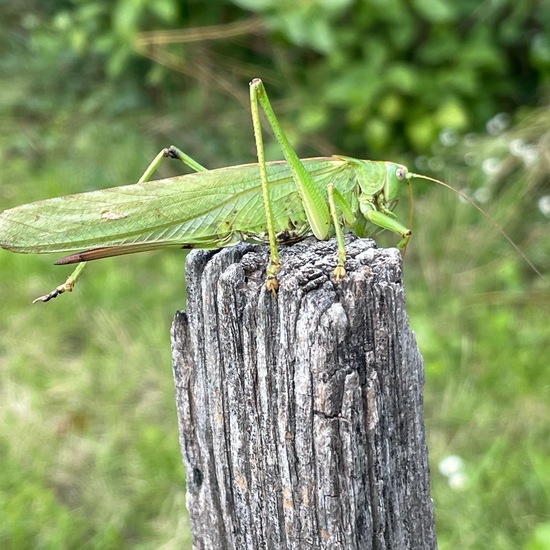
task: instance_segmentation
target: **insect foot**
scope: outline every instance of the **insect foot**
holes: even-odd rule
[[[47,302],[53,299],[66,292],[72,292],[76,280],[70,279],[65,283],[57,287],[51,292],[41,296],[33,300],[33,304],[40,302]]]
[[[345,276],[346,272],[344,267],[340,265],[339,265],[333,270],[334,277],[337,283],[339,283]]]
[[[77,268],[73,272],[62,285],[60,285],[51,292],[41,296],[32,301],[33,304],[40,302],[47,302],[53,299],[66,292],[72,292],[76,282],[79,276],[83,270],[87,262],[83,262],[78,264]]]
[[[267,270],[266,285],[266,289],[270,292],[276,297],[277,292],[279,285],[276,274],[280,271],[281,268],[280,263],[275,263],[271,262],[268,267]]]

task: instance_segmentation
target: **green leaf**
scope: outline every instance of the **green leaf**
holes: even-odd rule
[[[275,0],[232,0],[234,4],[241,7],[255,12],[259,12],[267,10],[276,6],[278,2]]]
[[[436,127],[430,118],[420,117],[409,122],[406,127],[406,132],[412,144],[420,150],[428,148],[436,139],[437,131]]]
[[[459,101],[455,99],[449,99],[438,108],[435,114],[435,120],[440,128],[443,128],[457,130],[461,130],[468,127],[469,123],[469,118],[467,112]]]
[[[389,86],[396,90],[406,93],[412,93],[417,90],[419,85],[421,85],[421,79],[418,70],[403,63],[393,63],[388,69],[385,75],[385,80],[388,86]]]
[[[380,118],[371,118],[365,126],[364,131],[365,140],[371,148],[378,151],[384,149],[389,143],[391,136],[391,129],[387,122]]]
[[[484,27],[479,27],[469,36],[460,53],[460,64],[463,66],[482,67],[498,71],[505,69],[502,50],[497,47],[489,29]]]
[[[168,23],[175,21],[177,18],[177,2],[173,0],[156,0],[153,2],[148,3],[148,7],[159,19]]]
[[[548,550],[550,547],[550,522],[546,522],[536,526],[531,535],[528,542],[525,546],[525,550]]]
[[[368,107],[372,102],[376,94],[380,92],[384,86],[375,69],[369,64],[360,63],[349,67],[347,71],[340,74],[325,85],[325,100],[331,105],[353,107],[361,106],[363,108]]]
[[[454,21],[457,17],[456,0],[413,0],[412,4],[417,13],[426,20],[433,23],[442,23]]]
[[[402,97],[397,94],[393,93],[394,94],[389,94],[382,98],[378,105],[378,110],[381,114],[386,120],[398,120],[403,116],[404,106],[403,102]]]
[[[550,36],[543,33],[539,33],[532,39],[531,46],[530,57],[534,65],[545,68],[550,67]]]
[[[300,46],[308,46],[321,53],[329,53],[334,46],[333,32],[326,20],[319,17],[313,17],[309,14],[305,12],[289,12],[280,19],[280,29],[287,35],[291,42]]]
[[[334,12],[340,12],[349,7],[354,3],[354,0],[317,0],[315,3],[317,8]]]

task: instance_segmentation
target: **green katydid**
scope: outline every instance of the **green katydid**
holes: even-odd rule
[[[256,243],[269,243],[270,255],[266,281],[267,290],[276,292],[279,266],[278,244],[295,241],[312,234],[321,241],[336,235],[338,246],[338,255],[334,276],[337,282],[345,276],[345,250],[342,232],[344,227],[362,237],[368,230],[368,222],[396,233],[401,237],[398,247],[404,250],[412,232],[397,220],[393,212],[403,185],[413,178],[422,178],[449,186],[431,178],[409,172],[406,167],[392,162],[361,160],[343,156],[299,159],[285,135],[274,113],[261,80],[255,78],[250,85],[251,108],[258,163],[208,170],[173,146],[160,152],[136,184],[37,201],[4,211],[0,215],[0,247],[22,253],[72,253],[55,262],[59,264],[79,263],[65,283],[35,301],[47,301],[66,291],[71,291],[86,262],[91,260],[167,247],[194,248],[218,248],[244,241]],[[265,162],[258,105],[262,108],[286,161]],[[154,181],[149,181],[163,157],[179,158],[196,173]],[[460,194],[485,215],[469,198]],[[499,227],[508,240],[517,247]]]

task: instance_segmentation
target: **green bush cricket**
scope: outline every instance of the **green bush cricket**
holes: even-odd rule
[[[360,236],[367,235],[369,224],[392,231],[401,237],[397,247],[404,250],[411,236],[411,230],[400,223],[393,212],[403,186],[415,177],[436,182],[457,192],[487,216],[471,199],[444,183],[429,177],[409,172],[405,166],[393,162],[361,160],[343,156],[299,159],[289,142],[276,118],[261,80],[255,78],[250,84],[251,109],[258,163],[208,170],[173,146],[160,152],[136,184],[37,201],[4,211],[0,215],[0,247],[22,253],[72,253],[55,262],[59,264],[79,263],[65,283],[35,301],[48,301],[67,291],[71,291],[86,262],[90,260],[169,247],[190,248],[219,248],[240,242],[269,243],[270,257],[266,280],[267,289],[275,293],[278,285],[276,275],[279,269],[278,244],[292,242],[311,234],[322,241],[336,235],[339,251],[333,278],[338,281],[345,276],[345,253],[343,229],[350,230]],[[265,162],[258,105],[262,108],[286,161]],[[195,173],[154,181],[149,181],[163,157],[177,158],[193,169]],[[536,272],[537,270],[498,225],[500,231]]]

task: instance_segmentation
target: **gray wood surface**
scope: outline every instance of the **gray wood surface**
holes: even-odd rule
[[[347,236],[347,277],[338,285],[330,277],[336,261],[335,241],[321,242],[312,239],[281,249],[280,289],[276,300],[263,288],[268,249],[243,244],[217,252],[199,250],[189,254],[186,269],[188,289],[188,311],[176,313],[172,329],[173,361],[181,447],[187,474],[187,501],[195,549],[428,549],[436,547],[422,408],[423,365],[405,311],[401,258],[396,249],[375,249],[373,241]]]

